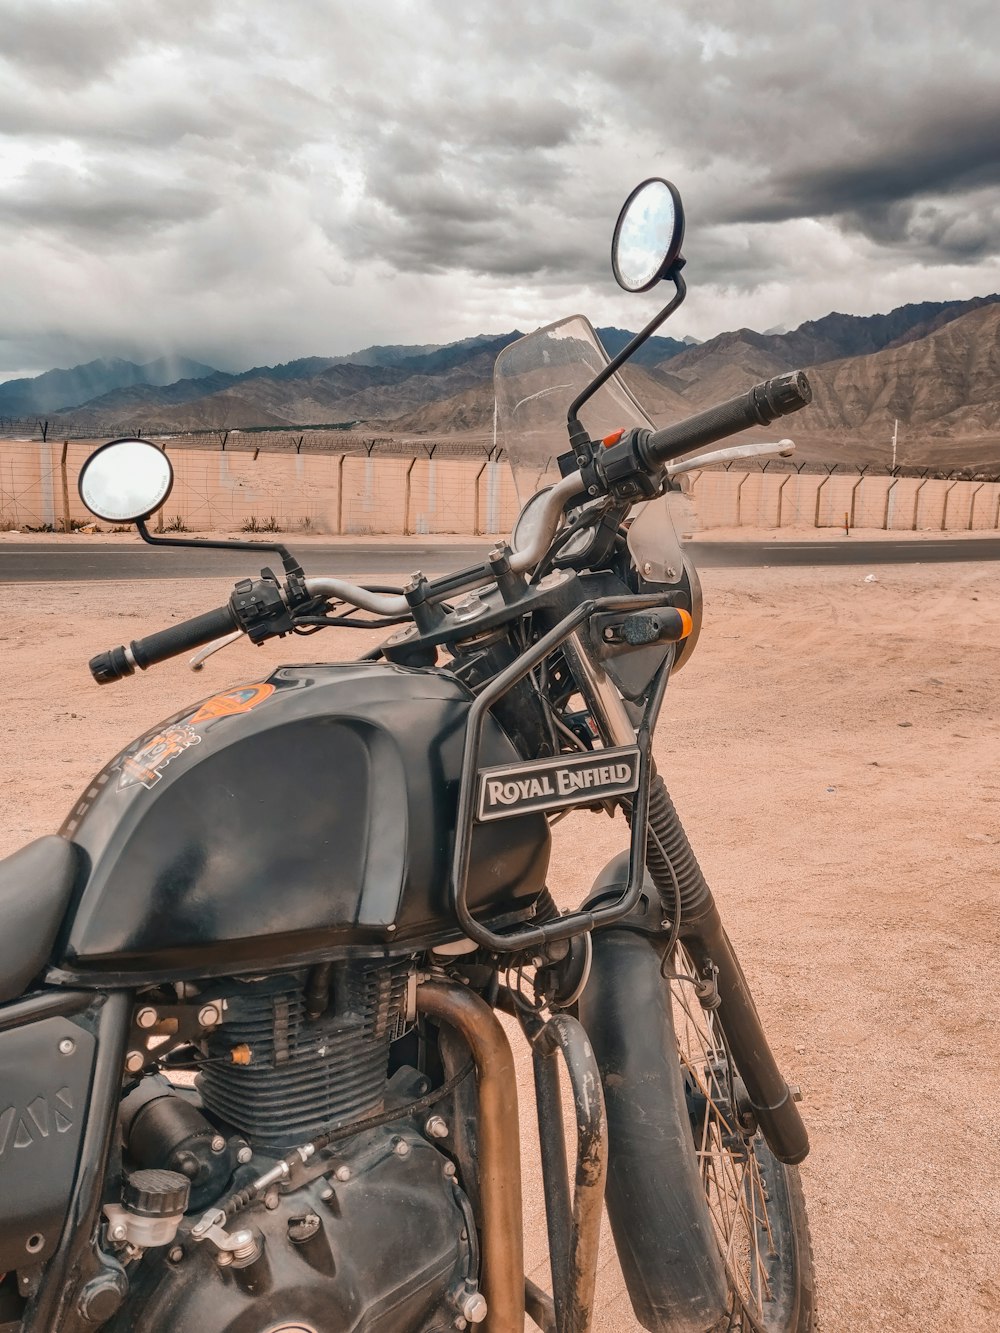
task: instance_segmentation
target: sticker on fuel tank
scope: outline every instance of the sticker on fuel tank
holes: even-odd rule
[[[144,742],[134,754],[128,756],[122,761],[118,789],[122,790],[137,785],[150,789],[160,781],[163,769],[175,758],[191,746],[200,743],[201,737],[188,725],[180,724],[165,728]]]
[[[478,821],[484,822],[536,811],[544,811],[578,805],[591,805],[617,796],[634,793],[638,789],[640,750],[636,747],[620,747],[480,770],[479,777]]]
[[[216,718],[249,712],[270,697],[275,691],[274,685],[264,682],[231,689],[208,699],[186,720],[192,724]]]

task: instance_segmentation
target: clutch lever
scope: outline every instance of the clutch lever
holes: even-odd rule
[[[198,650],[189,660],[189,668],[194,672],[202,671],[206,659],[216,652],[228,646],[244,636],[242,630],[238,630],[213,641]]]

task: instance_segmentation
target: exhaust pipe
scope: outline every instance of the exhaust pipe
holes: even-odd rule
[[[417,1011],[456,1030],[471,1049],[476,1071],[479,1115],[479,1168],[482,1211],[482,1288],[487,1304],[487,1333],[510,1333],[524,1329],[525,1293],[518,1102],[514,1061],[504,1030],[489,1005],[476,994],[459,985],[434,981],[419,985],[416,994]]]

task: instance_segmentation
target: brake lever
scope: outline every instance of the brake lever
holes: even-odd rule
[[[665,470],[668,477],[672,477],[713,464],[760,457],[791,457],[795,451],[795,443],[788,438],[775,442],[745,444],[696,456],[675,464],[668,464]]]
[[[238,630],[211,642],[200,649],[189,660],[189,668],[194,672],[201,671],[208,657],[244,637],[243,630]]]

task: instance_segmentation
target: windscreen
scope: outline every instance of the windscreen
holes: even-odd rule
[[[568,450],[567,409],[577,396],[609,362],[608,357],[588,319],[578,314],[543,328],[506,347],[497,358],[494,375],[497,443],[502,445],[512,466],[519,501],[523,506],[536,491],[560,479],[557,458]],[[654,425],[616,373],[589,399],[580,412],[580,419],[593,439],[600,439],[619,428],[648,427]]]

